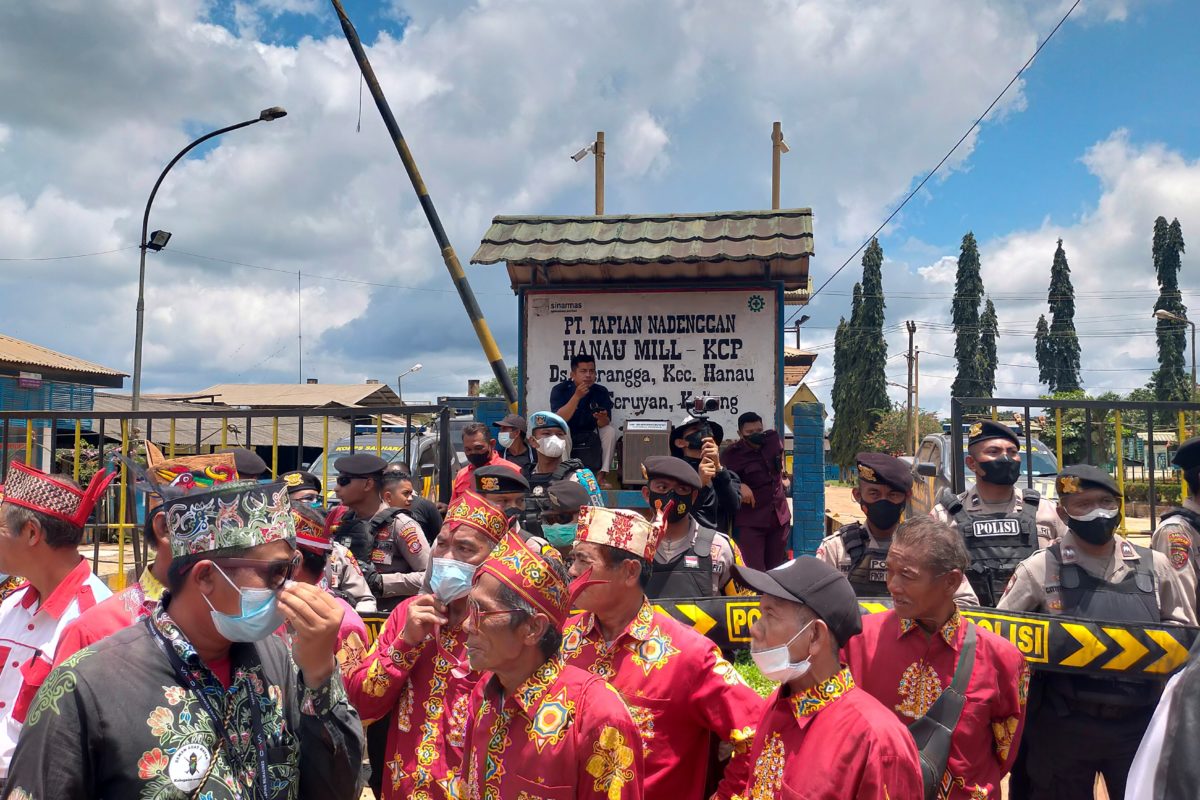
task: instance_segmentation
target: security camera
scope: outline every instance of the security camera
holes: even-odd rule
[[[576,152],[570,157],[576,162],[578,162],[585,158],[589,153],[593,152],[595,144],[592,143]]]

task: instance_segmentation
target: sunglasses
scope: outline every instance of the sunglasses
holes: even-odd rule
[[[267,561],[256,559],[230,557],[214,559],[215,563],[232,568],[250,569],[262,577],[267,587],[273,590],[281,588],[286,581],[292,578],[301,561],[301,555],[297,552],[291,559]]]
[[[339,475],[336,480],[338,486],[344,487],[349,485],[353,480],[366,479],[366,476],[348,475]]]

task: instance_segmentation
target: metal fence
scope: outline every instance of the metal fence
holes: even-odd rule
[[[955,453],[963,446],[964,423],[980,416],[967,417],[967,409],[989,409],[991,418],[997,420],[1001,409],[1018,409],[1022,411],[1022,430],[1026,453],[1032,452],[1034,410],[1053,413],[1054,449],[1060,470],[1064,465],[1064,412],[1082,411],[1082,452],[1073,460],[1107,468],[1114,477],[1123,496],[1121,507],[1122,531],[1124,527],[1127,501],[1124,497],[1131,475],[1146,478],[1150,530],[1154,528],[1158,509],[1166,486],[1170,486],[1172,498],[1177,485],[1179,500],[1187,499],[1187,486],[1166,457],[1172,448],[1162,445],[1164,432],[1170,434],[1177,445],[1196,433],[1195,419],[1200,403],[1010,398],[952,398],[951,403],[951,439]],[[952,491],[959,493],[965,489],[965,466],[961,457],[952,458]],[[1033,458],[1025,460],[1026,486],[1033,487]],[[1125,445],[1132,435],[1137,445],[1131,448]],[[1127,453],[1133,453],[1137,460],[1127,459]]]
[[[406,406],[366,408],[184,409],[161,410],[26,411],[0,412],[0,485],[6,480],[10,463],[16,461],[66,475],[83,484],[99,469],[119,469],[119,478],[110,485],[85,529],[85,542],[93,544],[92,567],[98,574],[102,563],[116,566],[115,586],[125,587],[128,543],[133,543],[133,571],[138,574],[148,561],[147,547],[138,534],[143,503],[133,490],[133,479],[116,454],[138,456],[145,441],[153,442],[167,458],[210,453],[236,445],[254,450],[265,460],[273,476],[321,461],[317,474],[328,497],[332,446],[342,441],[341,452],[373,452],[394,462],[403,460],[413,476],[418,493],[448,503],[456,461],[451,429],[453,410],[444,406]],[[101,558],[104,543],[116,543],[116,556]],[[402,451],[394,445],[402,439]]]

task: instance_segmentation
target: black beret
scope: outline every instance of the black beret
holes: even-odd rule
[[[1193,437],[1183,442],[1179,447],[1172,461],[1173,464],[1179,467],[1183,470],[1188,470],[1200,465],[1200,437]]]
[[[643,469],[644,477],[648,480],[655,477],[669,478],[697,490],[701,489],[701,483],[698,471],[685,461],[673,456],[652,456],[646,458],[643,463]]]
[[[856,462],[859,480],[869,483],[881,484],[906,493],[911,490],[913,482],[911,467],[905,462],[895,457],[883,453],[865,452],[856,454]]]
[[[550,502],[545,510],[551,513],[577,513],[582,507],[590,504],[590,495],[583,486],[572,480],[563,480],[550,483],[546,494]]]
[[[217,451],[223,453],[233,453],[235,465],[239,478],[254,478],[268,472],[268,467],[264,460],[252,450],[241,447],[233,447]]]
[[[498,493],[528,492],[530,484],[523,474],[511,467],[499,465],[488,465],[474,470],[473,475],[476,492],[483,495]]]
[[[862,630],[861,613],[858,600],[849,582],[839,569],[819,559],[809,556],[802,556],[766,572],[739,565],[734,566],[734,574],[738,582],[761,594],[804,604],[826,623],[839,645],[843,646]]]
[[[1081,464],[1066,467],[1059,473],[1056,479],[1056,491],[1060,497],[1070,494],[1077,493],[1088,488],[1099,488],[1108,491],[1119,498],[1120,492],[1114,479],[1107,471],[1092,465]]]
[[[968,430],[968,447],[983,441],[996,438],[1003,438],[1020,447],[1020,442],[1015,432],[1009,427],[1000,423],[988,420],[973,423]]]
[[[378,456],[368,453],[356,453],[338,458],[333,465],[340,475],[366,477],[382,473],[387,466],[387,462]]]
[[[289,494],[304,490],[312,489],[320,493],[322,487],[320,479],[312,473],[307,471],[290,471],[280,476],[280,479],[284,481],[287,485]]]

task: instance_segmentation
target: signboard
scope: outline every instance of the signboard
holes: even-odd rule
[[[43,382],[41,374],[37,373],[23,372],[19,372],[17,383],[19,389],[34,390],[42,388]]]
[[[723,427],[727,437],[735,436],[737,415],[751,410],[760,414],[771,426],[777,418],[780,349],[777,288],[766,286],[751,289],[526,291],[524,295],[524,398],[526,414],[548,408],[551,387],[569,377],[571,356],[582,353],[595,356],[599,382],[613,393],[613,420],[618,426],[631,419],[677,420],[684,415],[682,401],[701,394],[720,398],[720,409],[709,416]]]

